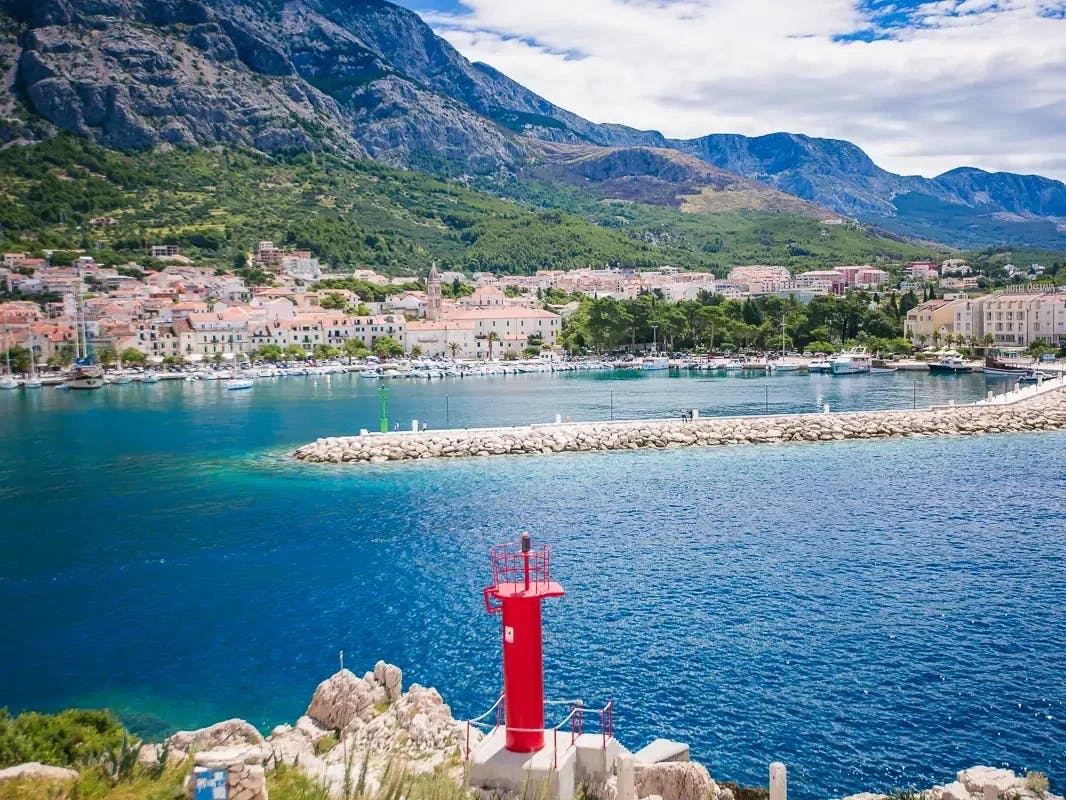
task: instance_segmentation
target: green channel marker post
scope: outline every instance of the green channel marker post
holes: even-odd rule
[[[388,420],[386,407],[387,393],[387,388],[382,384],[379,389],[380,399],[380,433],[388,433]]]

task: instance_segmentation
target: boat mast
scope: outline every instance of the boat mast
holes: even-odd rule
[[[75,312],[76,354],[75,352],[75,360],[79,361],[83,358],[82,351],[82,331],[80,290],[81,282],[81,272],[79,267],[77,274],[77,279],[74,288]]]

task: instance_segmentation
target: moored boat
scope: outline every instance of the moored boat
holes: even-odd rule
[[[102,388],[105,381],[103,369],[94,363],[90,356],[74,363],[63,384],[69,389],[76,390],[96,390]]]
[[[0,390],[8,390],[17,389],[19,385],[18,381],[13,377],[12,373],[10,355],[10,349],[7,345],[6,336],[0,344],[3,347],[5,355],[5,374],[0,379]]]
[[[986,356],[984,372],[986,376],[995,377],[1018,377],[1030,371],[1027,367],[1012,365],[999,360],[992,356]]]
[[[872,357],[862,348],[842,352],[829,360],[832,374],[837,375],[866,374],[870,373],[872,365]]]
[[[79,291],[81,284],[81,273],[79,268],[77,282],[75,286],[75,307],[76,311],[75,326],[75,360],[63,384],[69,390],[100,390],[105,382],[104,370],[96,363],[91,344],[90,336]]]
[[[809,362],[807,366],[808,373],[815,374],[822,374],[832,372],[832,366],[829,359],[823,356],[821,357],[816,357]]]
[[[935,374],[967,374],[973,371],[973,366],[957,356],[947,356],[929,364],[929,372]]]
[[[1029,369],[1018,377],[1018,384],[1025,385],[1039,384],[1046,380],[1050,379],[1050,375],[1041,371],[1033,369]]]

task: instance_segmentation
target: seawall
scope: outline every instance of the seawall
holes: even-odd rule
[[[1066,430],[1066,386],[1057,380],[1054,384],[1022,390],[1010,396],[972,405],[937,407],[927,409],[732,417],[711,417],[692,420],[656,419],[630,421],[565,423],[489,428],[461,429],[321,438],[297,449],[293,455],[301,461],[319,463],[376,463],[420,459],[621,450],[793,442],[809,442]]]

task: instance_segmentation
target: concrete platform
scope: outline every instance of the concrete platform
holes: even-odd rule
[[[690,750],[689,745],[665,739],[658,738],[640,750],[633,754],[634,760],[639,763],[650,764],[667,762],[688,761],[690,756]]]
[[[604,748],[604,738],[599,734],[583,734],[572,738],[569,731],[558,733],[558,753],[556,753],[552,730],[545,730],[545,748],[533,754],[513,753],[505,749],[506,733],[504,727],[499,727],[483,739],[472,751],[469,766],[469,782],[471,786],[511,792],[521,797],[546,797],[552,800],[573,800],[577,783],[581,781],[603,780],[613,772],[619,749],[618,741],[608,736]]]

